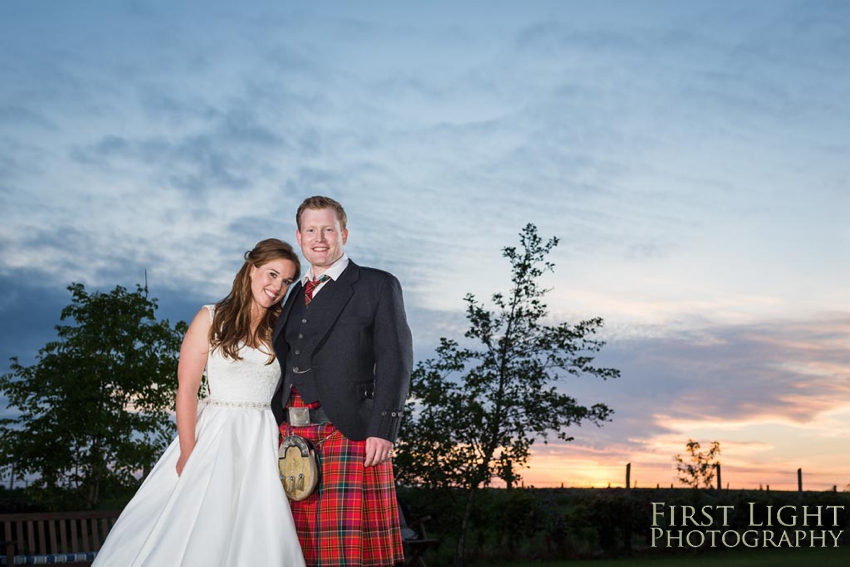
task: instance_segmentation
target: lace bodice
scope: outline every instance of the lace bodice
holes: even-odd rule
[[[210,398],[228,402],[246,402],[254,404],[268,404],[277,386],[281,372],[277,360],[268,365],[269,355],[264,349],[242,346],[239,351],[242,360],[233,360],[225,357],[219,348],[209,353],[207,363],[207,373]],[[207,306],[212,317],[214,305]]]

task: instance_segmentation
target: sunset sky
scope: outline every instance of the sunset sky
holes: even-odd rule
[[[675,483],[674,457],[690,439],[721,442],[724,486],[794,489],[799,467],[807,489],[846,488],[850,478],[850,2],[828,1],[682,2],[678,1],[388,2],[49,1],[0,3],[0,357],[30,363],[53,333],[71,281],[102,290],[148,282],[165,318],[189,321],[199,306],[225,296],[244,252],[265,237],[294,240],[296,206],[307,196],[324,193],[341,201],[349,215],[349,256],[359,263],[392,271],[402,282],[418,360],[432,356],[440,336],[460,338],[465,328],[462,297],[470,291],[482,300],[508,286],[509,270],[500,253],[528,222],[562,241],[551,257],[556,271],[545,276],[552,324],[601,315],[607,344],[597,363],[622,370],[618,380],[566,379],[559,385],[584,403],[605,402],[615,410],[611,424],[574,428],[575,442],[536,445],[524,482],[538,486],[622,486],[627,462],[639,487]]]

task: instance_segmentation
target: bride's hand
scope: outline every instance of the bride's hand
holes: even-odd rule
[[[179,477],[182,473],[188,459],[191,453],[187,453],[181,452],[180,456],[176,465],[176,471]]]

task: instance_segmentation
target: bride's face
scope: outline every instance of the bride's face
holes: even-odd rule
[[[255,304],[264,309],[268,309],[283,299],[289,286],[293,281],[296,270],[295,266],[290,260],[278,259],[259,266],[251,267],[250,274],[252,296]]]

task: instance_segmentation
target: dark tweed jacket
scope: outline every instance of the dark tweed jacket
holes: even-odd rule
[[[408,394],[413,363],[412,340],[404,309],[401,286],[396,278],[387,272],[359,266],[350,260],[348,265],[336,281],[322,288],[317,297],[323,301],[322,317],[309,323],[320,336],[310,357],[312,365],[311,373],[319,394],[319,400],[332,423],[349,439],[362,440],[368,437],[378,437],[394,442],[397,436],[404,403]],[[290,292],[273,334],[274,351],[282,368],[282,378],[270,404],[277,420],[281,424],[292,385],[287,375],[286,365],[290,347],[283,331],[295,300],[304,295],[300,293],[302,285],[298,281]]]

